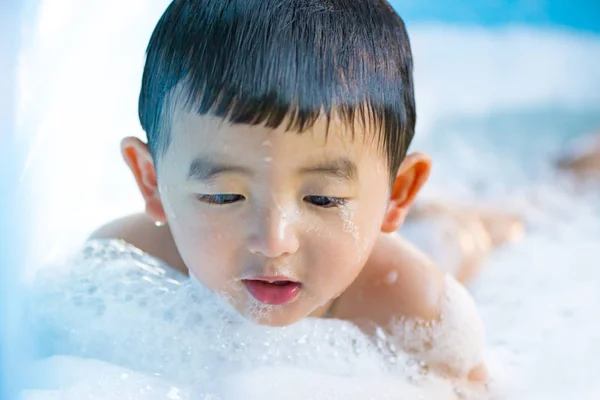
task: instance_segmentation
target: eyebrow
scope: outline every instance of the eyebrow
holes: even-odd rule
[[[221,162],[205,157],[197,157],[191,162],[186,179],[203,182],[209,182],[217,176],[222,174],[237,173],[250,176],[253,175],[252,171],[248,168],[240,166]],[[350,181],[357,181],[357,167],[355,163],[346,157],[336,159],[323,162],[313,165],[300,168],[297,172],[301,175],[310,174],[317,174],[328,175],[333,177]]]
[[[188,180],[192,180],[204,182],[208,182],[215,178],[217,175],[231,173],[238,173],[246,175],[252,175],[252,172],[247,167],[238,166],[216,161],[210,158],[198,157],[191,162],[188,172],[187,177]]]
[[[355,163],[346,157],[343,157],[328,161],[311,166],[301,168],[299,171],[300,174],[323,174],[350,181],[356,181],[358,176],[357,171],[357,167]]]

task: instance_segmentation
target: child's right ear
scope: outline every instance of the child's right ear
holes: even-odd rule
[[[407,155],[403,161],[397,173],[393,186],[390,200],[381,229],[382,232],[389,233],[397,231],[403,223],[416,196],[428,179],[431,169],[431,159],[427,154],[417,152]]]
[[[121,141],[121,152],[124,159],[132,172],[146,204],[146,212],[156,223],[166,223],[166,217],[159,194],[157,182],[157,176],[155,167],[152,156],[146,143],[135,137],[127,137]]]

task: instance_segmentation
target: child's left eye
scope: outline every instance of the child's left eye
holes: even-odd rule
[[[198,195],[197,197],[200,201],[211,204],[223,205],[230,204],[243,200],[245,196],[234,194],[218,194],[214,195]]]
[[[342,198],[323,196],[307,196],[304,200],[316,206],[323,208],[329,208],[343,206],[346,202],[346,200]]]

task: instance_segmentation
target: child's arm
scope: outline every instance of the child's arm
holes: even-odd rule
[[[358,280],[348,289],[346,299],[336,306],[335,315],[345,319],[368,319],[388,329],[399,346],[441,373],[457,378],[468,378],[474,381],[485,381],[487,376],[482,357],[484,342],[483,327],[472,298],[464,287],[437,267],[421,252],[397,234],[382,234]]]

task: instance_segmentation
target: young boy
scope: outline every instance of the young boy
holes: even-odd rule
[[[403,22],[385,0],[229,0],[174,0],[160,19],[148,46],[138,112],[149,143],[133,138],[123,139],[121,151],[136,180],[146,204],[146,214],[128,217],[101,228],[92,237],[122,239],[191,276],[215,292],[225,295],[234,309],[261,324],[284,326],[308,316],[373,322],[394,334],[400,346],[450,377],[487,380],[482,355],[483,331],[473,303],[466,290],[395,232],[400,228],[415,197],[429,176],[431,161],[425,154],[406,154],[414,133],[416,115],[414,101],[411,50]],[[250,313],[258,305],[267,311],[256,316]]]

